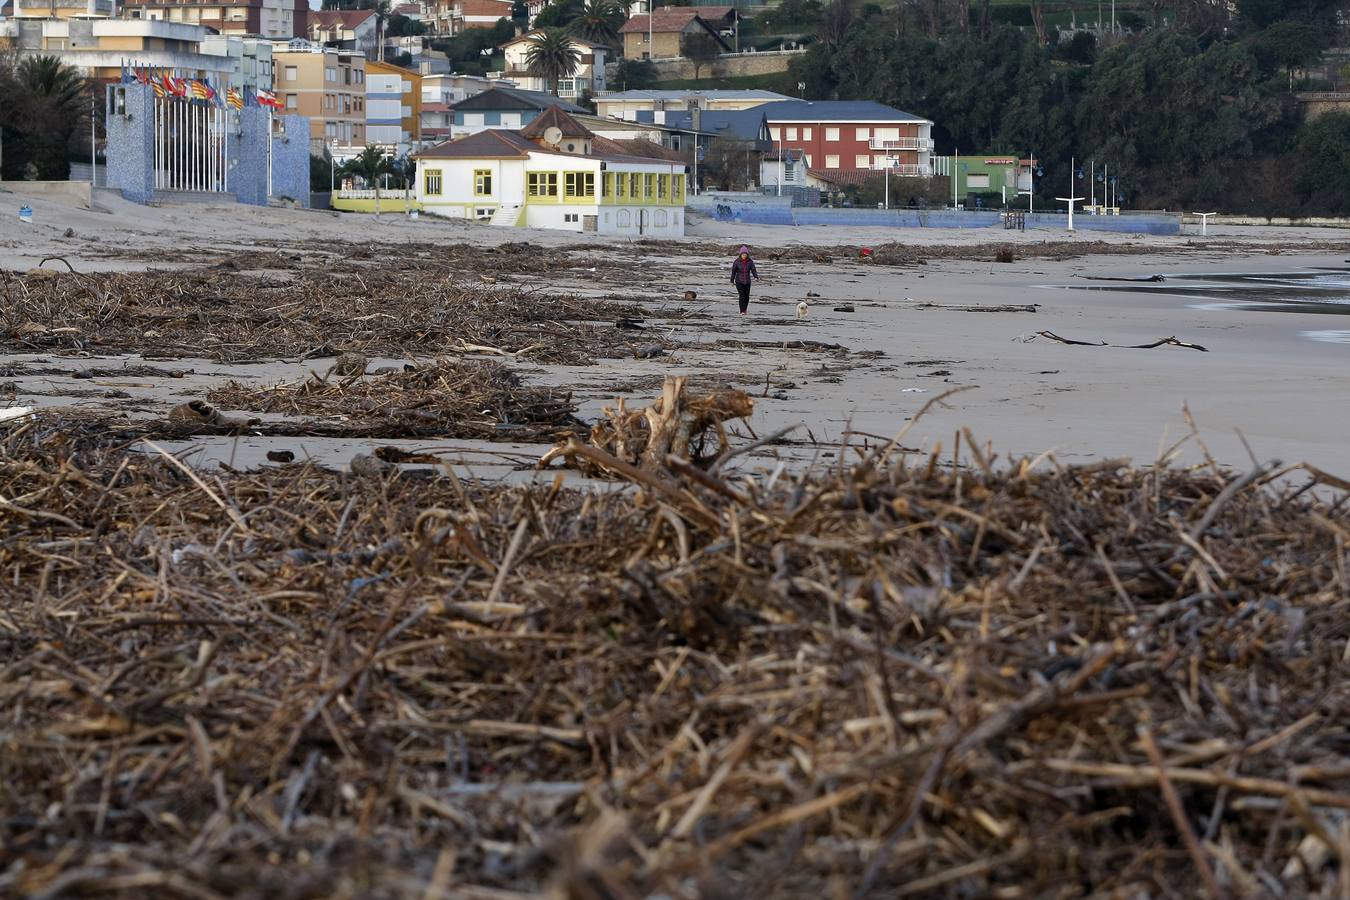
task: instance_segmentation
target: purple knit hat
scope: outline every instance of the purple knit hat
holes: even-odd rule
[[[746,245],[742,245],[738,251],[738,255],[743,254],[749,254],[750,248]]]

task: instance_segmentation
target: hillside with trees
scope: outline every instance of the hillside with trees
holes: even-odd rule
[[[1063,195],[1070,178],[1070,160],[1111,167],[1123,205],[1139,208],[1215,207],[1232,212],[1309,215],[1350,213],[1350,116],[1335,113],[1303,125],[1293,95],[1305,71],[1342,37],[1346,13],[1330,0],[1238,0],[1235,6],[1214,0],[1152,0],[1151,15],[1134,30],[1117,32],[1048,27],[1042,2],[1028,4],[1032,27],[998,24],[987,0],[903,0],[893,7],[838,0],[825,5],[789,0],[815,16],[816,41],[792,69],[792,81],[805,82],[807,99],[872,99],[933,119],[937,153],[1035,154],[1044,173],[1037,195]]]

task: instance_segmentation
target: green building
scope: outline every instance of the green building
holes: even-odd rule
[[[994,209],[1019,206],[1018,197],[1031,189],[1034,160],[1013,155],[994,155],[933,156],[934,175],[953,178],[953,206],[977,207]]]

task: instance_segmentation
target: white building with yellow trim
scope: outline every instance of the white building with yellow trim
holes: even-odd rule
[[[505,227],[515,226],[634,236],[673,237],[685,234],[685,165],[679,161],[652,157],[625,154],[617,144],[595,136],[564,112],[552,106],[521,131],[491,129],[431,147],[414,155],[418,165],[417,202],[425,213],[455,218],[472,218]]]

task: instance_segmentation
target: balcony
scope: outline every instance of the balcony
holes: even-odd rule
[[[889,166],[883,166],[877,167],[877,171],[882,172],[889,172],[897,176],[919,176],[926,177],[932,175],[932,167],[928,165],[904,164],[896,164]]]
[[[869,141],[869,149],[883,151],[931,151],[934,147],[934,142],[930,139],[915,137],[902,137],[898,139],[884,140],[873,138]]]

